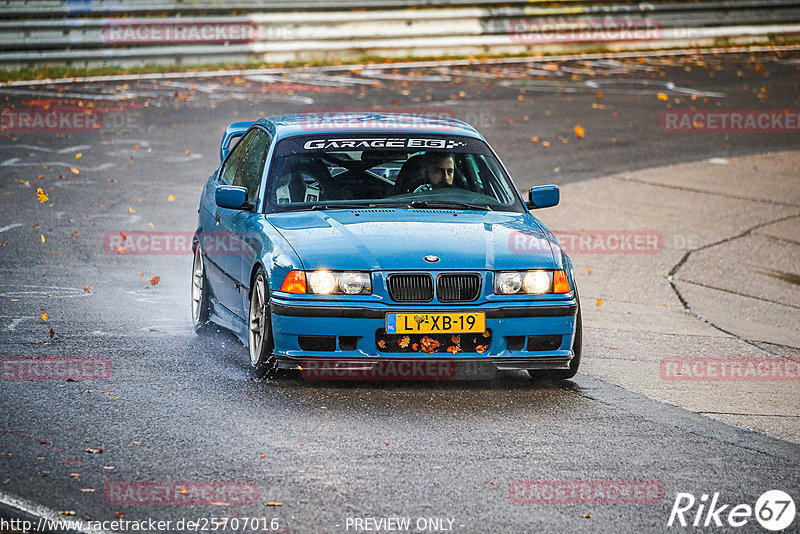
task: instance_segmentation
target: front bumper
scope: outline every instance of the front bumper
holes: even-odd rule
[[[283,368],[297,368],[315,361],[342,368],[366,369],[377,361],[401,363],[416,360],[444,362],[458,362],[460,366],[492,367],[497,370],[536,369],[567,369],[573,356],[572,343],[575,335],[577,304],[575,299],[540,301],[531,304],[516,302],[501,306],[493,302],[491,306],[469,303],[459,306],[439,306],[333,305],[329,302],[295,301],[273,298],[270,305],[276,356]],[[490,337],[477,350],[471,340],[455,343],[461,349],[451,352],[426,353],[421,349],[387,350],[385,344],[389,337],[384,334],[386,313],[430,313],[456,311],[481,311],[486,313],[486,327]],[[539,339],[547,339],[550,344],[536,344]]]

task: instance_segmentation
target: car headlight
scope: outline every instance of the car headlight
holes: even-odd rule
[[[337,283],[336,276],[331,271],[315,271],[306,273],[308,284],[309,293],[322,294],[330,294],[334,292],[337,287]]]
[[[370,273],[366,272],[316,270],[318,271],[291,271],[284,279],[281,290],[289,293],[302,294],[318,294],[322,295],[337,294],[358,295],[371,294],[371,282]]]
[[[500,294],[514,294],[519,293],[522,287],[522,274],[518,272],[503,272],[497,274],[495,278],[495,293]]]
[[[339,276],[338,283],[339,289],[345,294],[354,294],[371,293],[371,284],[369,274],[361,272],[344,272]]]
[[[571,289],[565,271],[561,270],[532,270],[528,271],[495,272],[495,294],[503,295],[526,294],[568,293]]]

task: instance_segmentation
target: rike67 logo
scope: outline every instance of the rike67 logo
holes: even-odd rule
[[[706,530],[710,527],[741,527],[746,525],[754,518],[765,529],[772,531],[781,531],[789,527],[794,521],[796,513],[795,503],[789,494],[780,490],[769,490],[762,494],[757,500],[754,507],[745,503],[735,505],[727,504],[720,500],[720,493],[716,492],[709,499],[709,494],[702,494],[698,500],[692,493],[677,493],[666,527],[681,526],[701,527]]]

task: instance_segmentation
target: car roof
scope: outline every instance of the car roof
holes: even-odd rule
[[[430,114],[367,112],[313,112],[309,113],[284,115],[261,118],[255,123],[267,128],[277,139],[306,134],[381,133],[403,133],[449,135],[459,135],[484,139],[473,127],[462,121],[449,117]]]

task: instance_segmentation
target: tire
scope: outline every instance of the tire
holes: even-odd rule
[[[208,293],[209,291],[202,254],[200,247],[198,246],[194,254],[192,278],[192,320],[195,333],[202,334],[208,333],[211,329],[212,325],[209,320],[210,311]]]
[[[565,380],[573,378],[576,374],[580,365],[582,349],[582,320],[580,303],[578,299],[578,305],[575,337],[573,341],[573,347],[574,355],[569,365],[569,369],[541,370],[527,370],[532,378],[552,380]]]
[[[265,274],[263,269],[259,269],[251,289],[250,300],[250,308],[248,320],[248,348],[251,366],[257,378],[271,378],[278,372],[277,359],[273,354],[274,342],[272,335],[271,317],[269,303],[269,293]]]

